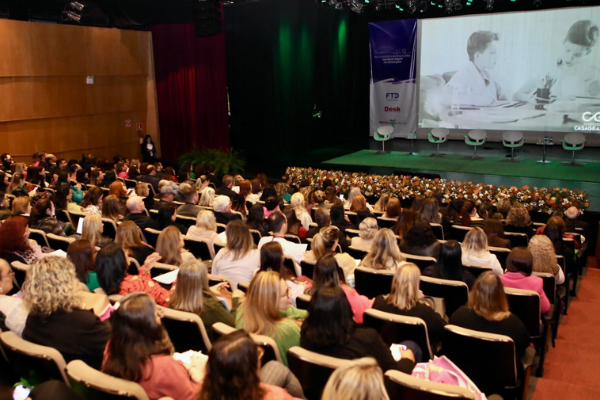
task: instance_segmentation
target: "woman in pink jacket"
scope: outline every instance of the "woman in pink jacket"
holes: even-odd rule
[[[524,247],[517,247],[512,250],[507,259],[506,264],[507,272],[500,277],[504,286],[511,288],[532,290],[539,294],[541,303],[541,313],[544,314],[550,309],[550,303],[543,289],[543,281],[541,277],[532,276],[533,260],[532,254],[528,248]]]

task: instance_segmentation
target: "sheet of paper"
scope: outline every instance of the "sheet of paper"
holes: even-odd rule
[[[177,278],[177,277],[179,270],[177,269],[155,277],[152,279],[160,283],[167,284],[172,284]]]

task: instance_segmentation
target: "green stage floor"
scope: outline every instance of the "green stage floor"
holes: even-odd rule
[[[435,173],[439,172],[450,173],[454,172],[459,173],[493,175],[515,177],[519,177],[600,183],[600,163],[589,163],[579,166],[568,166],[556,161],[547,164],[543,164],[531,159],[521,159],[510,163],[510,158],[486,157],[477,161],[468,156],[453,154],[448,154],[441,157],[432,157],[427,153],[408,156],[406,152],[390,152],[386,154],[380,154],[374,150],[363,150],[325,161],[324,164],[346,165],[393,168],[400,170],[411,170]]]

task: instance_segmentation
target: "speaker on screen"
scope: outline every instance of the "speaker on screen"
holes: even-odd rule
[[[220,10],[221,4],[218,0],[194,0],[194,13],[195,35],[198,37],[203,37],[216,35],[222,32],[222,15]]]

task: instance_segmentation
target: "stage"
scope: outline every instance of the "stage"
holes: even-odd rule
[[[424,140],[416,140],[414,144],[415,155],[409,155],[411,142],[402,138],[386,142],[386,149],[391,149],[389,153],[379,154],[377,149],[381,149],[381,142],[371,141],[370,150],[363,150],[324,161],[322,166],[329,169],[387,174],[393,173],[404,174],[408,173],[438,175],[443,179],[477,182],[496,185],[516,186],[561,187],[584,191],[588,195],[591,211],[600,211],[600,153],[597,148],[587,148],[576,153],[576,160],[585,163],[574,166],[563,163],[569,162],[571,154],[556,145],[548,148],[546,157],[549,163],[537,163],[542,157],[542,147],[530,143],[515,151],[515,161],[510,162],[510,151],[504,148],[501,143],[487,143],[478,149],[478,159],[472,159],[473,150],[460,141],[450,141],[441,145],[439,150],[446,155],[439,157],[430,156],[436,151],[436,146]]]

